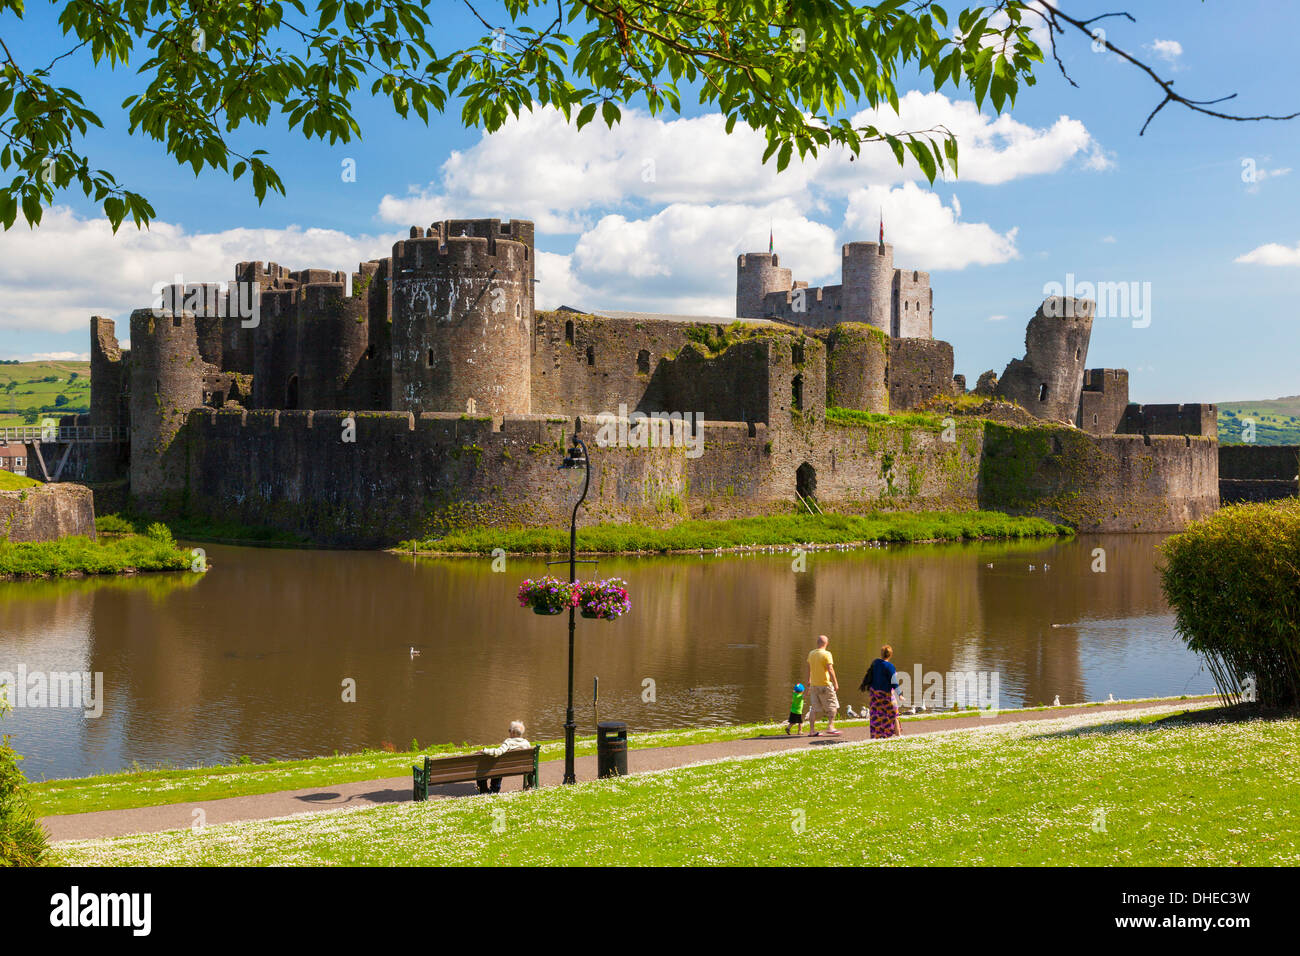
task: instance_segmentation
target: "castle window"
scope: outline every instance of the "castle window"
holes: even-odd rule
[[[639,374],[648,374],[650,370],[650,354],[648,350],[643,349],[639,351],[637,359],[637,370]]]
[[[801,411],[803,403],[803,376],[801,374],[795,376],[792,381],[791,406],[792,412]]]
[[[364,354],[364,360],[372,360],[374,356],[374,350],[373,346],[368,346]]]
[[[574,324],[572,320],[568,320],[565,324],[565,340],[568,345],[574,345]]]
[[[792,345],[792,360],[795,365],[803,365],[805,361],[805,351],[803,342],[794,342]]]
[[[515,315],[516,319],[521,318],[521,305],[517,302],[515,305]]]
[[[434,363],[434,351],[431,347],[427,353],[427,367],[433,368]]]
[[[588,366],[594,366],[595,362],[595,351],[593,346],[588,346],[586,350],[586,358]]]
[[[173,315],[173,323],[174,327],[182,327],[182,316],[178,315]]]
[[[1039,401],[1046,401],[1048,392],[1046,383],[1041,383],[1039,391]]]

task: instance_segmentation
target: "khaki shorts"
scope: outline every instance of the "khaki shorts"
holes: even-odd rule
[[[835,688],[829,685],[809,687],[811,691],[809,709],[809,715],[811,719],[816,719],[819,714],[825,715],[829,718],[834,716],[838,710],[839,704]]]

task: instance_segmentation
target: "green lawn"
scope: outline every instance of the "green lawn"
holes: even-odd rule
[[[29,477],[18,475],[8,471],[0,469],[0,491],[19,490],[40,486],[41,482]]]
[[[578,550],[588,553],[662,552],[775,545],[852,543],[878,541],[895,542],[1052,537],[1071,534],[1070,529],[1037,517],[1018,517],[990,511],[961,512],[883,512],[864,515],[811,515],[783,514],[727,520],[688,520],[664,529],[635,524],[597,524],[578,528]],[[441,537],[418,542],[406,541],[396,550],[411,551],[416,546],[421,552],[487,554],[500,547],[511,553],[559,553],[568,551],[569,535],[567,529],[538,528],[488,529],[457,530]]]
[[[30,786],[32,801],[40,816],[172,804],[325,786],[406,775],[417,758],[428,753],[434,756],[467,753],[498,741],[476,743],[444,744],[403,752],[374,751],[300,759],[186,768],[167,767],[137,768],[122,772],[33,782]],[[783,732],[784,723],[764,723],[677,729],[630,734],[629,749],[682,746],[732,740]],[[541,741],[543,761],[563,759],[563,740]],[[970,714],[968,710],[904,717],[905,722],[941,720]],[[578,757],[595,753],[595,737],[578,737],[575,750]],[[1052,706],[1001,711],[1005,713],[1051,711]],[[867,721],[841,719],[837,725],[845,727],[863,726]]]
[[[1093,713],[1058,721],[1025,723],[859,744],[829,745],[625,778],[495,796],[439,800],[57,845],[53,862],[90,865],[556,865],[560,864],[679,865],[1293,865],[1300,862],[1300,720],[1254,720],[1225,724],[1132,712],[1122,715]]]

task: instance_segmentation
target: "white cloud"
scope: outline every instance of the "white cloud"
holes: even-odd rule
[[[929,270],[962,269],[969,265],[985,265],[996,264],[1019,258],[1016,242],[1017,228],[1000,234],[987,224],[958,222],[954,210],[943,205],[939,196],[906,182],[901,188],[889,189],[880,185],[858,190],[849,196],[845,220],[846,233],[855,237],[874,236],[881,209],[884,214],[886,242],[895,245],[895,266]]]
[[[648,217],[634,220],[615,213],[604,217],[578,239],[568,269],[591,296],[583,304],[593,308],[620,308],[691,314],[734,315],[736,255],[766,249],[770,229],[782,265],[792,268],[796,278],[815,281],[824,278],[838,281],[839,250],[833,229],[805,217],[795,203],[784,200],[764,206],[729,204],[711,206],[675,203]]]
[[[1029,176],[1057,172],[1078,157],[1089,170],[1105,170],[1114,163],[1081,122],[1062,115],[1048,128],[1035,128],[1019,122],[1008,112],[992,118],[979,110],[972,101],[953,101],[942,93],[911,91],[900,98],[898,116],[890,108],[859,113],[853,119],[855,125],[871,124],[881,129],[918,131],[943,127],[958,139],[959,180],[964,183],[1000,184]],[[844,149],[827,150],[814,180],[815,185],[838,193],[865,185],[925,181],[921,171],[910,154],[901,168],[886,145],[865,148],[857,161]]]
[[[1112,235],[1108,235],[1103,237],[1100,241],[1105,244],[1113,244],[1117,243],[1116,237]]]
[[[1236,258],[1236,263],[1272,266],[1300,266],[1300,242],[1294,247],[1290,247],[1277,243],[1269,243],[1260,246]]]
[[[339,231],[291,226],[284,229],[231,229],[218,232],[189,232],[181,225],[156,221],[145,231],[124,224],[115,237],[105,219],[82,219],[66,206],[46,210],[40,227],[29,231],[20,223],[0,235],[0,284],[7,292],[0,304],[0,329],[64,332],[87,328],[92,313],[125,319],[132,310],[151,305],[153,285],[181,273],[187,282],[231,280],[236,261],[275,261],[294,269],[313,267],[352,271],[360,261],[388,255],[397,236],[350,236]]]
[[[4,359],[15,359],[25,362],[80,362],[89,361],[89,352],[56,351],[54,352],[40,352],[24,354],[11,353],[4,355]]]
[[[579,131],[553,109],[541,109],[522,115],[465,151],[455,151],[441,166],[438,180],[403,197],[386,195],[380,203],[379,218],[394,224],[426,223],[449,217],[493,216],[531,218],[542,233],[575,233],[589,227],[599,215],[593,211],[615,208],[657,206],[674,203],[743,201],[759,203],[806,194],[811,169],[794,164],[779,176],[774,162],[760,163],[766,142],[759,133],[740,123],[729,136],[720,114],[664,120],[627,108],[620,123],[611,129],[597,119]]]
[[[1183,52],[1182,44],[1175,40],[1154,39],[1152,43],[1146,45],[1147,49],[1151,50],[1155,55],[1169,63],[1176,63]]]
[[[442,218],[485,216],[530,218],[541,233],[580,233],[606,213],[625,210],[638,213],[676,203],[769,203],[788,198],[816,208],[820,194],[842,196],[861,186],[924,180],[922,172],[910,157],[902,168],[884,143],[867,144],[856,160],[844,149],[823,150],[819,157],[793,162],[779,175],[774,162],[763,164],[764,137],[740,123],[729,136],[719,115],[664,120],[630,108],[612,130],[597,120],[578,132],[554,109],[540,109],[519,117],[464,151],[455,151],[442,165],[434,182],[382,199],[377,216],[384,222],[404,225],[429,223]],[[994,119],[979,112],[972,102],[950,100],[944,93],[905,93],[896,116],[891,109],[859,113],[853,121],[892,131],[946,128],[958,137],[961,181],[990,184],[1059,171],[1077,157],[1090,169],[1106,169],[1111,161],[1081,122],[1062,115],[1050,128],[1033,128],[1005,114]]]
[[[997,322],[1006,320],[1008,316],[1004,314],[999,314],[995,315],[992,315],[987,318],[987,321]]]

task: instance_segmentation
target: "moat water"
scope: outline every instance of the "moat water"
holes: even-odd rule
[[[540,617],[516,605],[518,581],[546,572],[543,558],[511,558],[504,573],[493,573],[490,560],[416,560],[379,553],[256,549],[208,545],[209,573],[0,584],[0,671],[102,673],[103,714],[94,719],[72,708],[23,708],[3,720],[32,780],[167,763],[177,765],[310,756],[381,746],[495,740],[516,717],[536,739],[562,736],[568,616]],[[631,731],[776,719],[787,711],[792,687],[817,634],[828,633],[841,682],[841,703],[861,706],[857,683],[882,642],[892,643],[900,671],[996,671],[1003,708],[1044,703],[1212,692],[1210,677],[1177,637],[1159,586],[1155,535],[1099,535],[1046,543],[923,545],[810,553],[805,572],[795,573],[790,554],[602,558],[598,573],[628,580],[633,609],[617,622],[578,620],[575,685],[579,732],[593,732],[592,677],[599,676],[599,717],[626,720]],[[344,702],[344,682],[355,681],[355,702]],[[1094,571],[1097,548],[1104,549],[1105,572]]]

